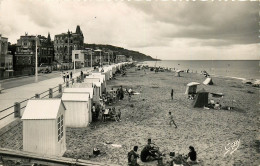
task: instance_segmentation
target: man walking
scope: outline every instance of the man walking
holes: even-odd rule
[[[169,123],[171,127],[172,123],[176,126],[174,127],[177,128],[177,126],[173,118],[173,114],[172,116],[171,112],[169,112],[169,116],[170,122]]]

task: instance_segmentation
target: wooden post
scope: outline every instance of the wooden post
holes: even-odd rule
[[[59,84],[59,93],[62,93],[62,84]]]
[[[35,94],[35,98],[40,98],[40,95],[39,94]]]
[[[20,113],[21,109],[20,104],[19,102],[15,102],[14,105],[14,117],[16,118],[20,118]]]
[[[49,88],[49,98],[53,98],[53,89],[51,88]]]

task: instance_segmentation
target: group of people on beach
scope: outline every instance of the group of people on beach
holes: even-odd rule
[[[61,73],[64,83],[67,81],[71,80],[73,75],[71,70],[70,74],[69,72],[64,72],[62,71]]]
[[[100,105],[93,105],[92,108],[92,117],[93,121],[97,121],[99,119],[103,121],[104,122],[109,118],[115,120],[117,122],[121,121],[121,111],[120,109],[116,109],[115,107],[110,108],[106,108],[104,103],[102,101]]]
[[[140,158],[142,162],[148,162],[157,160],[158,162],[158,164],[163,165],[163,156],[167,156],[166,155],[159,151],[159,147],[152,143],[151,139],[148,139],[148,143],[145,145],[140,154],[140,156],[137,152],[138,150],[138,146],[134,146],[133,150],[129,151],[127,156],[128,160],[128,166],[139,166],[139,165],[137,161],[139,157]],[[183,156],[181,155],[175,156],[175,154],[176,153],[172,152],[170,154],[172,160],[169,163],[170,166],[174,166],[172,165],[177,162],[186,163],[196,163],[197,158],[197,154],[193,146],[189,146],[189,151],[190,151],[187,155]],[[182,161],[177,161],[180,160]]]

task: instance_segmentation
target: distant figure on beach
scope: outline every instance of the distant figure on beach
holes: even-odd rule
[[[119,108],[117,111],[118,120],[121,121],[121,110]]]
[[[139,166],[139,164],[137,162],[137,158],[139,158],[139,154],[137,154],[138,146],[134,146],[133,151],[132,149],[129,153],[128,151],[128,166]]]
[[[173,114],[172,116],[171,112],[169,112],[169,116],[170,122],[169,123],[171,127],[172,123],[176,126],[174,127],[177,128],[177,126],[173,118]]]
[[[96,115],[96,120],[100,119],[99,118],[100,112],[100,105],[97,105],[95,109]]]
[[[130,102],[131,98],[131,97],[133,93],[132,89],[131,88],[128,90],[126,89],[127,94],[128,92],[128,99]]]
[[[171,93],[171,98],[173,101],[173,96],[174,90],[172,88]]]
[[[63,73],[62,76],[65,84],[66,78],[66,73]]]
[[[190,152],[186,155],[185,159],[187,160],[190,159],[192,163],[193,162],[196,162],[197,156],[197,154],[193,146],[189,146],[189,148]]]
[[[141,161],[143,162],[147,162],[161,159],[161,157],[162,153],[160,152],[158,147],[156,148],[152,146],[151,139],[148,139],[148,143],[143,149],[141,152]]]
[[[119,95],[120,93],[120,98],[118,99],[123,100],[124,96],[124,92],[122,86],[120,86]]]
[[[95,105],[93,103],[92,110],[92,118],[94,122],[96,119],[96,112]]]
[[[71,81],[72,79],[73,74],[72,76],[72,70],[70,73],[70,77]]]

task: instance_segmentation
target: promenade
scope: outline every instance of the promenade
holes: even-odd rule
[[[53,78],[46,80],[37,82],[9,89],[4,90],[0,95],[0,130],[4,127],[17,119],[12,112],[14,112],[14,107],[11,106],[13,106],[15,102],[22,102],[20,106],[21,108],[21,116],[23,113],[24,109],[22,109],[26,106],[27,102],[28,101],[23,101],[32,98],[34,98],[35,94],[41,94],[39,98],[48,98],[49,92],[48,93],[49,88],[54,88],[55,86],[58,90],[58,85],[61,84],[63,85],[61,86],[65,86],[65,84],[61,76]],[[82,70],[84,72],[90,71],[90,68],[85,68],[83,69],[77,69],[75,74],[74,72],[73,77],[74,78],[75,78],[80,75],[80,71]],[[53,93],[53,97],[55,97],[58,93],[58,91],[56,90],[57,91]],[[9,107],[11,107],[10,109],[4,110],[5,109]]]

